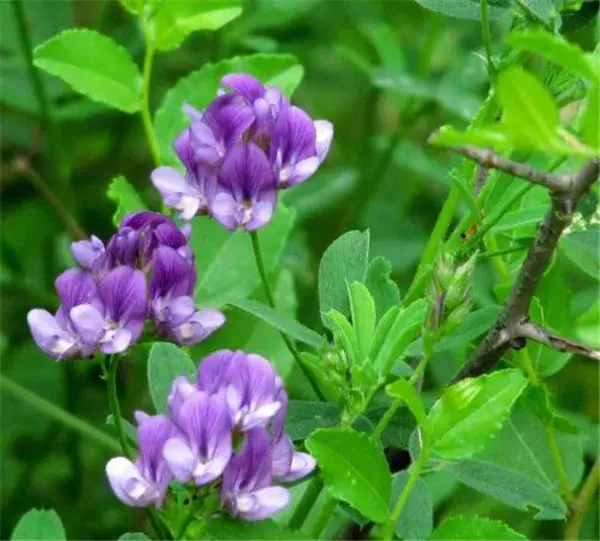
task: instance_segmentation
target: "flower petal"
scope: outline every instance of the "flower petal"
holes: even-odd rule
[[[156,502],[159,495],[157,490],[145,479],[137,467],[130,461],[124,457],[117,457],[110,460],[106,466],[106,473],[112,489],[115,494],[121,501],[127,505],[135,507],[146,507]]]
[[[334,131],[333,125],[331,122],[324,120],[316,120],[314,123],[316,134],[316,152],[320,162],[323,162],[327,155],[328,154],[333,137]]]
[[[252,521],[263,520],[283,510],[290,503],[290,492],[283,487],[277,486],[272,486],[255,491],[251,493],[238,496],[236,503],[237,513],[243,520]]]
[[[69,316],[77,333],[86,344],[93,347],[99,343],[106,333],[106,322],[103,316],[96,307],[90,304],[82,304],[71,309]]]
[[[251,103],[265,94],[265,88],[259,80],[247,74],[241,73],[231,73],[221,78],[221,84],[227,87],[243,97]]]
[[[30,310],[27,316],[27,321],[34,339],[39,348],[46,353],[57,359],[71,357],[75,355],[80,351],[77,345],[77,337],[68,332],[59,325],[55,317],[45,310],[39,309]]]
[[[63,307],[68,313],[72,307],[89,302],[96,293],[96,285],[92,275],[81,268],[71,268],[58,276],[55,281],[55,286]]]
[[[189,481],[192,477],[195,468],[198,462],[198,458],[194,454],[190,448],[179,438],[171,438],[164,444],[163,451],[164,458],[171,472],[179,481],[184,483]]]

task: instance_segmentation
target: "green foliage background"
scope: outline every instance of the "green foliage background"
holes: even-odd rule
[[[436,2],[391,1],[257,0],[246,2],[242,15],[218,31],[193,33],[179,49],[157,54],[152,78],[151,109],[156,111],[167,91],[181,78],[213,61],[258,52],[295,54],[305,73],[294,99],[314,117],[332,120],[336,130],[330,156],[315,178],[285,194],[284,203],[296,212],[295,225],[283,250],[276,297],[281,310],[314,330],[325,331],[318,312],[317,265],[327,245],[348,229],[370,229],[370,259],[381,256],[389,260],[401,297],[405,294],[441,206],[453,182],[448,172],[461,161],[447,151],[426,146],[428,135],[445,123],[464,129],[487,94],[488,84],[479,21],[446,17],[423,7]],[[46,399],[104,429],[107,414],[105,391],[98,366],[84,361],[56,364],[39,352],[29,336],[25,317],[31,307],[55,308],[54,277],[71,264],[68,237],[44,200],[13,164],[16,158],[24,158],[45,178],[50,178],[47,156],[60,151],[59,165],[69,184],[51,186],[86,231],[106,240],[112,233],[115,203],[105,196],[111,179],[124,174],[148,206],[159,208],[158,195],[148,180],[153,166],[139,116],[125,114],[88,100],[54,77],[43,74],[60,128],[60,149],[50,148],[40,130],[40,112],[17,36],[11,3],[0,2],[2,209],[0,277],[2,373]],[[70,538],[112,538],[140,528],[144,517],[120,504],[111,493],[102,471],[110,453],[3,393],[1,397],[1,537],[8,538],[19,517],[32,506],[56,509]],[[546,324],[571,336],[598,346],[598,226],[565,239],[536,296]],[[539,371],[550,376],[547,381],[560,408],[582,431],[565,446],[569,473],[575,484],[598,451],[598,365],[581,357],[570,358],[532,345],[529,350]],[[141,67],[144,51],[143,36],[135,21],[115,1],[27,0],[24,7],[34,47],[65,29],[82,26],[106,33],[126,49]],[[532,540],[559,536],[560,523],[534,521],[535,511],[518,511],[480,493],[445,472],[426,476],[435,511],[435,523],[462,511],[502,520]],[[240,308],[228,307],[228,326],[191,352],[195,362],[213,349],[243,347],[271,357],[286,380],[293,399],[311,399],[311,393],[276,331]],[[486,308],[462,330],[470,335],[455,346],[440,347],[430,364],[425,394],[446,384],[496,317],[497,270],[489,258],[476,268],[475,309]],[[529,241],[548,204],[543,191],[534,189],[516,201],[494,230],[500,240]],[[134,409],[152,409],[145,371],[148,351],[139,346],[122,365],[123,412],[130,420]],[[573,115],[583,95],[579,81],[538,58],[527,65],[546,84],[567,115]],[[591,52],[597,40],[597,2],[584,2],[578,10],[563,12],[562,29],[569,40]],[[212,257],[229,235],[215,229],[213,243],[196,238],[201,302],[222,299],[223,291],[207,278],[221,275],[222,269],[210,269]],[[461,480],[486,460],[498,465],[498,456],[513,454],[516,442],[503,430],[492,447],[462,465]],[[248,239],[229,247],[232,259],[248,257],[249,274],[255,272]],[[498,54],[510,21],[502,17],[493,23]],[[510,197],[517,186],[507,177],[497,181],[497,199]],[[258,277],[236,292],[262,301]],[[598,537],[598,518],[591,512],[582,530],[589,539]],[[396,472],[408,464],[408,451],[400,450],[391,462]],[[393,434],[407,448],[411,428],[408,421]],[[584,219],[592,214],[598,198],[594,193],[581,205]],[[549,154],[537,153],[531,160],[542,168],[552,161]],[[293,219],[293,211],[277,216],[283,231]],[[157,133],[162,152],[173,133]],[[532,468],[553,477],[541,458]],[[274,224],[271,253],[281,249]],[[510,421],[528,427],[527,412]],[[194,86],[189,84],[190,102],[194,103]],[[235,276],[225,287],[236,288]]]

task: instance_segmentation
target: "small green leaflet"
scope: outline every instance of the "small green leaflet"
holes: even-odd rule
[[[405,402],[419,424],[422,427],[427,429],[428,423],[424,405],[419,394],[416,391],[410,382],[402,379],[399,379],[386,387],[387,394],[395,398],[400,399]]]
[[[519,369],[507,369],[476,378],[467,378],[447,388],[431,409],[428,416],[431,441],[430,451],[435,455],[448,459],[466,458],[483,449],[490,440],[499,432],[513,405],[527,385],[527,379]]]
[[[375,258],[369,262],[365,283],[374,300],[376,309],[377,317],[379,319],[392,307],[398,305],[400,301],[400,295],[397,284],[389,277],[392,271],[392,265],[388,260],[381,256]]]
[[[116,203],[117,207],[113,216],[113,224],[118,227],[122,220],[126,215],[146,209],[146,207],[135,189],[123,175],[119,175],[111,180],[107,190],[107,197]]]
[[[359,282],[353,282],[348,285],[348,293],[350,301],[353,331],[356,339],[357,349],[357,360],[361,365],[369,354],[375,329],[376,319],[376,314],[374,301],[366,286]]]
[[[315,459],[323,475],[325,484],[333,496],[347,503],[367,517],[375,522],[382,523],[386,521],[388,514],[388,504],[391,494],[391,478],[387,462],[382,450],[372,442],[366,434],[361,434],[349,428],[330,428],[316,430],[305,442],[306,447]]]
[[[141,77],[139,69],[126,50],[109,37],[88,29],[75,29],[64,31],[34,49],[34,65],[62,79],[76,91],[94,100],[129,113],[135,113],[140,109]]]
[[[158,413],[165,413],[167,410],[167,399],[174,379],[179,376],[185,376],[191,381],[195,378],[196,368],[190,357],[182,349],[171,343],[160,342],[156,342],[152,347],[149,354],[148,363],[148,380],[150,393],[154,405]]]
[[[429,539],[431,541],[462,541],[466,539],[474,541],[486,541],[490,540],[501,541],[527,541],[527,538],[500,521],[474,515],[457,515],[446,519],[433,533]]]
[[[32,509],[22,516],[12,532],[11,541],[37,541],[41,540],[48,541],[65,541],[67,539],[63,525],[59,516],[54,510]]]

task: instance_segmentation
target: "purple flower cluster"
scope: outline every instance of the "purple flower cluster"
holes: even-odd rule
[[[175,140],[174,149],[185,170],[184,176],[171,167],[159,167],[151,175],[152,181],[161,194],[166,205],[179,211],[182,219],[189,220],[198,214],[209,214],[230,230],[240,227],[250,231],[263,226],[272,218],[277,198],[277,191],[298,184],[314,174],[327,155],[333,135],[333,124],[324,120],[313,121],[302,109],[291,105],[278,89],[264,86],[255,78],[246,74],[232,73],[224,76],[221,82],[230,92],[221,91],[202,113],[188,105],[184,106],[192,124]]]
[[[188,231],[179,229],[171,218],[149,211],[145,211],[125,217],[117,231],[106,246],[96,236],[87,241],[74,242],[71,247],[73,255],[79,266],[66,271],[59,276],[55,283],[61,303],[55,315],[41,309],[30,310],[27,318],[34,340],[43,351],[58,360],[80,356],[88,356],[97,350],[108,354],[122,352],[140,337],[147,319],[152,318],[157,330],[164,336],[182,345],[191,345],[200,341],[223,325],[225,318],[218,310],[196,310],[193,297],[196,275],[193,253],[188,244]]]
[[[169,415],[148,415],[137,411],[139,455],[133,463],[124,457],[111,458],[106,467],[107,477],[116,496],[125,504],[136,507],[161,506],[172,478],[199,486],[219,483],[222,503],[234,515],[246,520],[261,520],[285,508],[290,500],[289,490],[277,484],[294,481],[309,474],[315,468],[315,461],[309,454],[295,452],[291,439],[283,432],[288,398],[282,383],[266,358],[238,351],[221,350],[206,357],[199,367],[195,384],[182,377],[175,378],[168,400]]]

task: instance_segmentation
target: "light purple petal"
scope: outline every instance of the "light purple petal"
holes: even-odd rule
[[[79,352],[77,337],[68,332],[59,325],[54,316],[45,310],[39,309],[30,310],[27,316],[27,321],[36,344],[46,353],[57,359],[71,357],[75,355]]]
[[[287,179],[283,179],[280,175],[280,182],[290,185],[294,185],[304,181],[315,173],[320,165],[320,160],[316,157],[311,157],[300,161],[293,166],[290,177]]]
[[[106,466],[106,472],[108,480],[113,491],[120,500],[127,505],[135,507],[146,507],[157,502],[160,496],[159,492],[153,484],[147,481],[139,470],[134,464],[124,457],[117,457],[110,460]]]
[[[315,142],[317,156],[322,163],[328,154],[333,137],[334,131],[333,125],[331,122],[324,120],[316,120],[314,123],[316,134],[316,144]]]
[[[170,415],[174,423],[178,423],[179,410],[185,402],[192,394],[198,390],[196,386],[191,383],[183,376],[179,376],[173,381],[171,390],[168,396],[168,406]]]
[[[273,477],[279,480],[286,476],[290,471],[292,463],[294,451],[293,444],[290,438],[284,435],[277,440],[276,441],[273,447],[273,456],[272,473]]]
[[[252,231],[264,226],[271,220],[273,214],[276,197],[275,192],[269,192],[269,193],[261,195],[261,200],[253,204],[251,210],[250,219],[244,224],[244,228],[248,231]]]
[[[172,328],[181,325],[190,319],[195,314],[195,302],[193,298],[189,296],[180,296],[166,302],[163,308],[163,320],[168,327]]]
[[[198,388],[212,394],[227,386],[226,377],[232,362],[236,362],[237,358],[244,356],[243,352],[238,351],[236,352],[229,350],[220,350],[209,355],[202,360],[198,369],[197,376],[197,384]]]
[[[282,482],[292,482],[300,479],[310,474],[316,466],[316,461],[311,455],[299,452],[294,452],[290,469],[286,475],[279,477]]]
[[[225,322],[225,316],[217,310],[208,309],[197,311],[188,319],[178,326],[171,328],[179,344],[189,346],[191,346],[203,340],[220,328]]]
[[[58,276],[55,281],[55,286],[65,311],[68,313],[72,307],[89,302],[96,293],[96,285],[92,275],[81,268],[71,268]]]
[[[189,220],[195,216],[203,202],[203,197],[196,187],[191,185],[188,180],[179,174],[175,169],[168,167],[159,167],[152,172],[151,177],[152,182],[160,193],[164,201],[165,205],[180,212],[180,219]]]
[[[283,510],[290,503],[290,494],[288,490],[283,487],[277,486],[271,486],[246,494],[241,494],[237,496],[236,503],[236,508],[238,516],[243,519],[249,521],[256,521],[265,519]]]
[[[252,143],[248,143],[237,146],[229,152],[223,163],[218,176],[218,184],[232,195],[239,202],[245,201],[249,202],[259,198],[262,192],[275,190],[277,183],[272,171],[270,163],[265,154],[259,147]]]
[[[221,83],[243,97],[251,103],[265,94],[265,88],[259,80],[247,74],[241,73],[231,73],[221,78]]]
[[[154,252],[152,263],[153,272],[150,284],[150,293],[152,298],[188,296],[192,294],[195,286],[196,275],[194,267],[182,256],[173,248],[166,246],[160,246]]]
[[[238,208],[239,206],[235,199],[227,192],[219,192],[211,200],[209,204],[209,209],[212,216],[214,218],[226,228],[232,231],[235,230],[238,225]]]
[[[93,347],[99,343],[106,333],[106,322],[103,316],[96,307],[90,304],[83,304],[73,308],[69,314],[70,318],[77,333],[86,344]]]
[[[169,468],[172,473],[179,481],[184,483],[189,481],[192,477],[195,468],[198,462],[197,458],[190,448],[182,441],[178,438],[170,438],[165,444],[163,448],[163,455]]]
[[[71,251],[74,258],[80,266],[87,270],[93,270],[94,265],[105,252],[105,248],[103,242],[97,237],[92,235],[89,240],[73,242],[71,245]]]
[[[100,348],[104,353],[109,354],[121,353],[127,349],[133,341],[131,332],[126,329],[118,329],[113,331],[108,331],[100,343]]]

